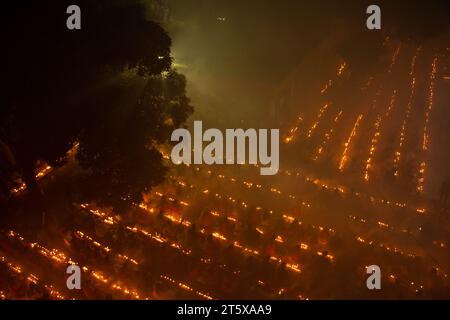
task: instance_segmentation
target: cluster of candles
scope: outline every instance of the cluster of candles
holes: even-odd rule
[[[63,295],[51,285],[43,283],[37,276],[31,273],[26,273],[21,266],[12,262],[8,257],[4,255],[0,255],[0,262],[6,266],[11,272],[21,276],[28,282],[32,283],[48,292],[49,296],[53,298],[58,300],[65,299]],[[6,299],[6,295],[4,291],[0,291],[0,299]]]
[[[434,57],[432,64],[432,70],[430,76],[429,92],[428,99],[428,103],[427,108],[425,113],[425,117],[423,130],[423,134],[422,149],[424,153],[428,150],[429,142],[429,128],[430,116],[433,106],[433,102],[435,87],[435,83],[437,71],[437,66],[438,58]],[[417,192],[424,192],[425,175],[426,167],[426,161],[424,159],[419,166],[418,173]]]
[[[284,143],[288,144],[293,142],[295,138],[299,135],[299,131],[300,127],[304,120],[302,115],[299,115],[296,120],[296,123],[288,130],[288,134],[283,139]],[[319,108],[316,118],[315,123],[314,121],[307,133],[307,138],[310,138],[317,127],[324,113],[331,104],[331,102],[329,102]],[[341,77],[347,69],[347,63],[344,61],[338,66],[336,74],[337,78]],[[329,79],[325,84],[320,91],[321,95],[325,94],[333,85],[333,79]]]
[[[406,132],[408,121],[410,117],[413,101],[415,95],[416,85],[416,74],[415,76],[416,68],[416,64],[417,58],[421,50],[421,47],[418,47],[413,57],[411,62],[410,73],[410,94],[404,117],[402,122],[398,147],[394,154],[394,174],[396,177],[399,176],[399,168],[398,168],[401,158],[401,152],[406,140]]]

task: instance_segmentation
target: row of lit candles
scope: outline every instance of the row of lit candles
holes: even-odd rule
[[[380,221],[379,221],[375,224],[379,227],[381,227],[386,230],[393,230],[391,226],[390,227],[387,223]],[[398,252],[399,254],[407,256],[413,257],[416,256],[410,253],[405,253],[402,251],[394,247],[394,252]],[[388,246],[380,245],[385,248],[389,251],[391,246],[387,245]],[[184,182],[181,184],[184,186],[188,185]],[[212,174],[210,170],[208,170],[208,174]],[[366,223],[366,220],[362,219],[360,220]],[[234,178],[233,181],[236,181]],[[290,217],[293,219],[295,218]],[[282,237],[279,238],[282,239]]]

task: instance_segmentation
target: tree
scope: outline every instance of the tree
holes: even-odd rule
[[[154,144],[166,141],[171,127],[181,125],[192,111],[185,93],[185,78],[171,69],[170,39],[166,32],[156,23],[146,20],[144,7],[132,0],[60,1],[41,0],[11,4],[8,13],[2,21],[3,60],[0,103],[0,140],[13,155],[16,167],[31,190],[38,190],[35,177],[36,162],[44,161],[54,166],[62,165],[65,153],[76,140],[80,145],[79,161],[82,167],[88,170],[98,196],[127,198],[136,200],[138,193],[161,180],[164,173],[161,157]],[[66,26],[66,8],[75,3],[81,8],[82,30],[68,30]]]
[[[149,77],[145,82],[143,87],[133,99],[129,97],[133,87],[140,87],[135,84],[118,84],[114,90],[108,90],[109,96],[105,94],[101,96],[108,99],[99,104],[104,108],[97,108],[95,114],[91,113],[90,117],[78,139],[80,147],[77,157],[82,167],[91,171],[88,177],[90,189],[86,189],[84,195],[91,200],[98,200],[104,205],[110,205],[119,210],[141,200],[141,193],[148,191],[149,187],[162,182],[166,169],[163,165],[161,155],[157,147],[169,139],[172,131],[183,123],[193,110],[185,91],[185,77],[172,70],[165,74]],[[126,101],[137,101],[131,105],[127,105]]]

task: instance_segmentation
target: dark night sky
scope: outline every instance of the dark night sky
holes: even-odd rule
[[[407,38],[411,35],[418,38],[425,37],[441,32],[448,27],[450,14],[448,1],[425,1],[407,1],[403,0],[391,1],[375,1],[358,0],[336,1],[325,0],[313,1],[292,1],[287,0],[275,1],[266,0],[258,1],[251,0],[239,1],[215,0],[168,0],[173,19],[178,27],[174,29],[175,49],[183,46],[183,42],[193,44],[189,52],[180,54],[188,59],[194,60],[200,56],[209,57],[215,62],[211,64],[211,71],[216,70],[232,72],[236,69],[245,68],[248,75],[258,78],[262,77],[266,80],[277,80],[285,75],[286,71],[293,67],[308,50],[339,30],[356,35],[359,41],[364,37],[368,41],[373,41],[377,35],[365,28],[366,15],[365,10],[369,4],[378,3],[382,10],[382,33],[394,31],[403,38]],[[216,17],[226,17],[226,21],[220,22]]]
[[[221,109],[220,121],[254,118],[254,111],[264,110],[270,98],[270,94],[308,54],[316,50],[319,45],[329,45],[333,54],[342,57],[356,68],[361,75],[377,68],[378,59],[387,53],[380,51],[381,42],[386,34],[394,35],[400,38],[417,40],[430,37],[442,32],[448,26],[449,6],[447,1],[427,1],[425,6],[423,1],[376,1],[382,8],[382,32],[366,30],[366,9],[373,1],[360,0],[338,1],[321,0],[315,1],[290,1],[250,0],[240,1],[218,0],[167,0],[171,13],[171,19],[167,26],[173,39],[173,54],[177,62],[185,66],[180,69],[188,76],[190,93],[200,115],[217,119],[216,110]],[[226,21],[218,21],[218,17],[225,17]]]

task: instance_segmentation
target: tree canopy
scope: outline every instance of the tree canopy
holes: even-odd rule
[[[172,59],[170,53],[171,39],[161,26],[146,19],[145,8],[136,1],[129,0],[63,1],[43,0],[11,4],[8,13],[2,21],[3,44],[2,57],[2,93],[0,97],[0,140],[2,148],[15,171],[19,172],[30,188],[35,186],[35,170],[37,161],[43,161],[54,166],[62,165],[65,154],[76,141],[79,145],[79,151],[76,156],[82,168],[89,173],[85,193],[88,197],[113,204],[136,201],[144,190],[163,180],[165,171],[157,145],[166,141],[174,127],[181,126],[193,110],[185,90],[186,82],[184,76],[171,69]],[[77,4],[81,9],[82,30],[70,30],[66,28],[67,6]]]

